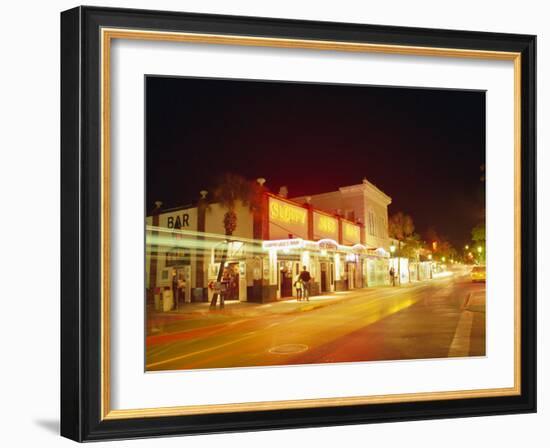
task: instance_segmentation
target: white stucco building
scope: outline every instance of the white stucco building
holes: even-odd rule
[[[293,202],[308,203],[314,207],[330,213],[339,215],[350,221],[357,221],[365,226],[365,237],[364,244],[371,249],[376,249],[380,248],[389,251],[390,243],[388,232],[388,207],[391,203],[391,198],[367,180],[363,179],[362,183],[354,185],[341,187],[336,191],[292,198]]]

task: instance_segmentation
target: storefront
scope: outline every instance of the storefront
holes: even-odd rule
[[[253,265],[253,260],[249,258],[251,244],[243,241],[234,240],[232,241],[221,241],[214,245],[210,250],[210,257],[208,265],[208,297],[210,301],[214,293],[213,283],[217,282],[220,271],[220,264],[223,262],[222,276],[226,279],[228,284],[225,294],[225,300],[230,301],[247,301],[248,297],[247,276],[253,273],[247,268],[249,263]]]
[[[312,278],[309,289],[312,296],[387,284],[388,268],[387,254],[374,252],[363,245],[364,233],[363,225],[314,208],[307,204],[300,204],[266,192],[260,209],[253,210],[243,204],[235,205],[236,227],[230,236],[225,234],[224,221],[227,209],[216,203],[207,203],[204,195],[197,206],[158,214],[147,218],[147,267],[148,289],[160,292],[170,289],[174,302],[180,288],[179,298],[184,302],[211,301],[214,294],[213,284],[219,281],[220,273],[229,279],[225,299],[229,301],[248,301],[261,303],[297,296],[296,281],[304,266]]]
[[[314,261],[311,256],[311,248],[307,241],[300,239],[288,239],[286,240],[276,240],[264,241],[262,246],[267,255],[265,258],[269,264],[269,269],[270,273],[269,278],[270,284],[276,286],[276,298],[280,299],[298,296],[295,283],[304,266],[313,278],[310,289],[312,294],[319,289],[313,285],[316,281],[315,275],[317,270]]]
[[[408,258],[399,257],[390,258],[390,267],[393,267],[395,273],[396,279],[399,284],[406,284],[410,282],[409,269],[409,262]]]
[[[381,286],[385,286],[390,284],[390,279],[389,272],[390,268],[389,263],[389,259],[373,256],[369,256],[364,260],[364,264],[363,266],[365,274],[366,281],[368,287]]]

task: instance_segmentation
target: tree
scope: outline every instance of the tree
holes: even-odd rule
[[[222,207],[228,209],[224,215],[223,220],[224,229],[227,236],[231,236],[237,228],[238,222],[237,214],[235,210],[238,204],[249,207],[249,211],[253,212],[261,206],[261,195],[263,191],[263,187],[256,182],[250,181],[238,175],[230,173],[226,173],[221,177],[220,181],[213,191],[214,200]],[[222,255],[217,277],[217,283],[222,279],[225,262],[227,258],[227,246],[222,251]],[[213,296],[212,301],[210,306],[215,308],[219,294],[216,292]]]
[[[484,263],[486,259],[486,228],[483,222],[472,229],[471,233],[473,245],[473,248],[477,254],[478,260],[480,263]]]
[[[403,247],[401,248],[400,255],[411,260],[418,260],[419,252],[425,243],[420,239],[420,237],[417,233],[413,233],[413,234],[407,237],[403,242]]]
[[[425,235],[429,248],[434,256],[442,260],[444,256],[446,260],[456,259],[458,257],[458,253],[449,241],[445,237],[438,234],[436,230],[433,227],[428,229],[425,233]]]
[[[434,253],[436,252],[439,244],[442,239],[437,232],[433,227],[430,227],[425,233],[425,238],[429,246],[429,249]]]
[[[397,239],[399,241],[403,241],[412,235],[415,229],[413,221],[410,215],[405,214],[401,212],[398,212],[390,217],[388,226],[389,228],[389,233],[390,237]]]

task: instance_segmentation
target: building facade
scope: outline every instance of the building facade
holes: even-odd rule
[[[228,210],[219,204],[208,202],[207,192],[201,192],[201,198],[196,205],[169,210],[161,210],[160,203],[146,220],[146,284],[149,300],[165,296],[173,301],[177,283],[180,290],[179,296],[185,302],[211,301],[221,264],[231,275],[230,289],[226,292],[226,300],[237,300],[263,303],[297,295],[294,282],[304,265],[312,276],[311,295],[320,295],[333,292],[389,284],[389,253],[386,248],[387,232],[387,205],[391,200],[376,189],[378,203],[369,198],[373,195],[366,183],[357,186],[344,187],[338,191],[347,215],[331,212],[323,195],[317,195],[323,199],[307,201],[293,200],[267,192],[262,193],[260,206],[253,209],[240,203],[235,206],[236,225],[231,235],[226,235],[225,219]],[[367,216],[376,213],[376,231],[356,217]],[[331,203],[338,204],[335,197]]]
[[[391,203],[391,198],[384,193],[366,179],[363,179],[362,183],[354,185],[342,187],[335,191],[307,196],[296,197],[292,200],[299,203],[308,203],[317,208],[333,214],[340,215],[349,220],[358,222],[364,225],[365,231],[365,245],[370,248],[382,248],[389,252],[390,242],[388,231],[388,207]]]

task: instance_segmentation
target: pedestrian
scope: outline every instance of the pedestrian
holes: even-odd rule
[[[302,284],[302,299],[308,301],[309,301],[310,287],[311,276],[309,272],[307,271],[307,267],[303,265],[303,269],[301,272],[299,276],[299,278]]]
[[[219,298],[220,296],[220,309],[224,309],[225,301],[226,296],[230,293],[230,284],[232,279],[230,278],[232,277],[229,271],[229,269],[225,268],[223,272],[222,278],[221,281],[221,288]]]
[[[178,308],[181,304],[185,303],[185,295],[184,291],[185,287],[185,281],[182,275],[180,274],[178,279],[178,283],[177,287],[178,295],[177,302]]]
[[[178,308],[178,281],[177,274],[175,270],[173,270],[172,273],[172,283],[173,303],[173,308],[174,310]]]
[[[393,266],[391,266],[389,272],[391,283],[392,286],[396,286],[395,271]]]
[[[300,301],[302,300],[303,296],[303,286],[302,282],[300,278],[300,274],[297,274],[295,278],[295,280],[293,284],[296,289],[297,295],[297,300]]]

